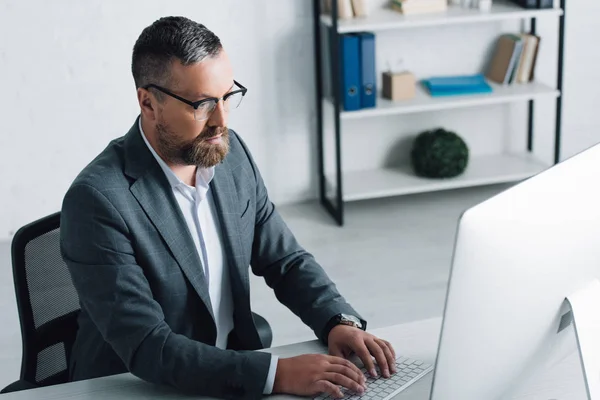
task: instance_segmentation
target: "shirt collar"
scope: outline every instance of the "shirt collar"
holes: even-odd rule
[[[206,168],[196,168],[196,188],[192,187],[183,182],[156,152],[153,147],[149,143],[143,130],[140,116],[138,124],[140,133],[148,148],[160,166],[167,178],[172,188],[177,188],[181,190],[191,191],[195,190],[202,200],[205,196],[209,189],[209,186],[214,176],[214,167]]]

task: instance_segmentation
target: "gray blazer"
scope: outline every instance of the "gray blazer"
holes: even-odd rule
[[[78,175],[64,198],[61,220],[61,251],[80,297],[81,309],[78,332],[70,360],[73,380],[89,379],[128,371],[149,382],[175,387],[187,393],[225,398],[260,398],[262,394],[270,364],[270,354],[254,351],[262,346],[250,309],[249,270],[264,278],[279,300],[311,328],[319,339],[325,342],[324,329],[328,321],[338,313],[358,314],[345,300],[312,256],[300,246],[269,199],[263,180],[245,144],[235,132],[230,131],[230,153],[216,168],[211,186],[222,230],[223,245],[227,253],[234,299],[234,329],[230,336],[227,350],[215,348],[216,328],[200,258],[166,177],[141,138],[137,120],[126,135],[113,141]]]

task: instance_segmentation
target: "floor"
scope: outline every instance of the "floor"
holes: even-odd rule
[[[346,205],[346,225],[339,228],[316,202],[281,207],[280,211],[302,245],[313,254],[336,284],[341,292],[368,322],[369,327],[378,327],[441,315],[458,219],[465,209],[503,190],[506,186],[483,187],[353,203]],[[20,367],[21,341],[12,280],[9,243],[0,242],[0,324],[4,329],[0,330],[0,388],[17,379]],[[251,284],[253,308],[271,323],[274,334],[274,346],[300,341],[314,339],[312,331],[287,309],[279,303],[262,279],[252,276]]]

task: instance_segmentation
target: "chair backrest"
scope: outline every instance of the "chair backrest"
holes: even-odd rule
[[[45,386],[67,382],[69,375],[69,358],[78,327],[77,322],[80,307],[79,298],[66,265],[62,259],[60,249],[60,213],[55,213],[22,227],[15,235],[12,242],[12,253],[13,273],[23,344],[23,353],[21,369],[21,379],[41,386]]]

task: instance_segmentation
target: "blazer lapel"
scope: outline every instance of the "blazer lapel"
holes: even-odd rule
[[[262,346],[260,337],[256,329],[250,305],[249,280],[249,266],[244,264],[242,240],[239,223],[240,218],[239,197],[227,156],[223,162],[215,167],[215,174],[211,183],[211,189],[221,225],[221,232],[222,242],[227,258],[231,279],[236,319],[237,330],[242,333],[240,338],[247,348],[258,348]]]
[[[129,176],[137,179],[132,185],[130,189],[132,193],[146,213],[168,246],[180,267],[204,303],[214,320],[213,308],[210,299],[206,278],[203,272],[202,264],[189,230],[171,188],[162,170],[148,149],[142,138],[136,123],[127,135],[125,141],[126,162],[125,171]]]
[[[238,193],[233,178],[231,168],[226,157],[223,163],[219,164],[215,167],[215,174],[211,183],[211,188],[221,226],[222,243],[224,247],[231,275],[235,280],[231,282],[238,287],[234,297],[238,300],[242,294],[244,299],[249,298],[249,284],[248,265],[242,265],[244,257],[243,256],[239,223],[240,214]]]

